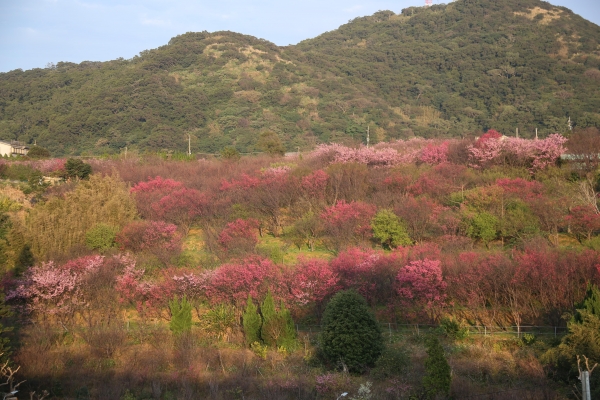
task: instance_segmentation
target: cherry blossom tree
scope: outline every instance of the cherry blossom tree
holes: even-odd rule
[[[421,150],[419,157],[419,161],[426,164],[435,165],[447,162],[448,160],[448,156],[449,142],[445,141],[438,145],[430,143]]]
[[[232,255],[237,255],[252,252],[258,242],[258,236],[257,231],[259,223],[257,220],[253,219],[243,220],[245,219],[236,219],[235,221],[228,223],[226,227],[221,232],[218,237],[218,242],[222,249]]]
[[[587,205],[580,205],[572,208],[566,219],[570,226],[572,231],[580,242],[584,239],[590,240],[594,232],[600,229],[600,214],[596,213],[595,209],[591,206]]]
[[[7,301],[18,301],[24,303],[25,310],[46,323],[50,323],[54,320],[58,321],[65,329],[71,322],[76,313],[86,304],[83,297],[82,286],[86,276],[94,273],[102,266],[104,258],[100,256],[90,256],[73,260],[63,265],[57,265],[52,261],[31,267],[25,272],[22,278],[16,281],[15,288],[9,291],[6,297]]]
[[[281,270],[272,261],[255,256],[251,256],[239,262],[225,264],[215,269],[211,276],[210,283],[207,287],[206,294],[210,302],[214,304],[227,303],[242,307],[249,295],[253,298],[263,298],[269,289],[277,300],[287,298],[285,285],[282,285],[282,279]]]
[[[418,312],[424,310],[432,321],[436,320],[439,316],[441,310],[445,305],[447,284],[444,280],[442,274],[441,261],[437,260],[423,259],[425,260],[414,261],[405,266],[399,271],[396,279],[397,283],[397,292],[400,297],[401,304],[413,308]]]
[[[290,305],[302,308],[314,306],[318,307],[332,295],[339,290],[339,277],[327,261],[318,259],[307,259],[301,258],[295,268],[289,279],[290,297]]]
[[[116,236],[116,241],[122,250],[127,250],[135,252],[146,252],[155,255],[162,261],[166,263],[181,250],[181,234],[177,232],[177,226],[161,221],[134,221],[125,226]]]
[[[325,230],[328,235],[329,243],[331,247],[337,250],[349,245],[361,243],[372,236],[372,232],[370,223],[376,211],[376,206],[361,202],[354,202],[346,203],[343,199],[334,205],[325,209],[321,214],[325,226]]]

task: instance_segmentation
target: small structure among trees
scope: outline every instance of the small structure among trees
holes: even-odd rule
[[[9,156],[28,155],[29,147],[17,141],[0,141],[0,156]]]

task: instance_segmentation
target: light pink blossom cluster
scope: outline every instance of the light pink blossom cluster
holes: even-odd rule
[[[412,163],[419,159],[423,162],[434,164],[438,164],[447,160],[447,154],[450,141],[446,141],[440,142],[439,140],[418,138],[414,138],[407,140],[400,140],[392,142],[382,142],[371,147],[361,146],[357,148],[352,148],[336,143],[319,145],[313,152],[309,154],[309,157],[318,158],[335,163],[360,163],[375,167],[389,167],[397,165],[404,165]]]
[[[501,137],[500,134],[486,137],[487,133],[474,144],[469,147],[470,157],[472,166],[478,168],[505,163],[527,166],[531,172],[539,171],[554,163],[566,150],[564,145],[568,139],[559,134],[550,135],[546,139],[536,140],[517,138]]]
[[[65,170],[66,159],[55,158],[57,159],[49,159],[34,161],[31,162],[31,167],[38,170],[44,174],[52,174],[52,173]]]
[[[61,266],[57,266],[54,262],[43,263],[39,266],[32,267],[27,270],[22,279],[17,280],[15,288],[7,293],[6,301],[18,300],[26,302],[25,311],[35,313],[42,313],[62,317],[73,314],[78,307],[84,305],[81,289],[81,285],[88,276],[96,271],[102,266],[104,258],[100,256],[89,256],[73,260]]]
[[[286,165],[282,165],[280,166],[267,168],[262,171],[263,176],[278,176],[285,175],[291,171],[292,169],[290,166]]]
[[[382,149],[368,148],[363,146],[356,148],[352,148],[337,144],[331,144],[327,145],[320,145],[313,154],[314,157],[325,156],[335,163],[358,163],[380,167],[388,167],[408,162],[412,162],[414,158],[411,156],[407,157],[399,153],[395,150],[391,148],[380,148]]]
[[[445,141],[437,145],[433,143],[427,144],[422,150],[419,156],[419,161],[427,164],[434,165],[444,163],[448,161],[448,154],[449,142]]]

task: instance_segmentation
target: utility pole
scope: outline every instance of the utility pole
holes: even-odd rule
[[[191,156],[191,136],[188,132],[188,155]]]
[[[572,126],[571,119],[569,116],[568,123],[568,128],[571,132],[572,130]]]
[[[368,124],[367,133],[367,139],[366,137],[367,144],[367,148],[369,147],[370,137],[370,127]]]
[[[536,126],[535,133],[535,139],[538,140],[538,129]]]
[[[516,138],[519,138],[519,130],[520,129],[516,128]]]
[[[589,379],[590,375],[598,364],[596,363],[590,370],[589,363],[589,359],[585,356],[582,357],[586,360],[585,361],[586,370],[582,371],[580,364],[580,357],[581,356],[577,355],[577,361],[579,373],[579,379],[581,380],[582,388],[582,400],[592,400],[591,393],[590,384]]]

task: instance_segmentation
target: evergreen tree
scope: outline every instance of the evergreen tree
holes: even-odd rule
[[[52,155],[51,154],[46,148],[40,146],[34,145],[29,150],[27,154],[29,158],[37,159],[48,158]]]
[[[7,327],[0,321],[0,362],[5,362],[10,354],[10,339],[4,336],[4,334],[13,330],[13,327]],[[0,294],[0,320],[3,321],[13,315],[11,308],[5,304],[4,298],[4,294]]]
[[[589,360],[590,366],[600,362],[600,289],[595,285],[588,285],[587,293],[582,302],[575,305],[577,310],[574,316],[568,323],[568,334],[562,338],[560,345],[550,349],[542,356],[543,362],[550,366],[554,379],[571,384],[578,382],[579,371],[577,364],[577,356],[585,355]],[[600,398],[600,374],[594,373],[590,375],[591,398]]]
[[[266,153],[273,156],[281,156],[285,154],[285,148],[279,137],[276,132],[270,131],[265,131],[260,134],[257,144],[257,147],[262,150]]]
[[[352,372],[362,372],[367,367],[372,367],[383,351],[383,339],[381,330],[373,314],[368,307],[366,300],[354,290],[349,290],[337,293],[327,304],[322,320],[322,331],[320,341],[320,349],[321,355],[325,362],[331,365],[342,363]]]
[[[600,289],[596,285],[588,284],[586,295],[581,303],[576,304],[575,307],[577,311],[575,314],[572,322],[577,323],[583,323],[582,313],[586,313],[600,318]]]
[[[171,331],[177,336],[191,331],[192,323],[192,306],[185,296],[180,300],[175,297],[169,302],[169,306],[171,314],[171,320],[169,326]]]
[[[427,357],[425,361],[425,366],[426,374],[423,380],[423,384],[427,397],[432,399],[441,394],[446,396],[450,393],[451,377],[451,369],[445,357],[443,348],[440,343],[437,337],[430,337],[427,342]]]
[[[255,342],[260,342],[260,336],[261,330],[262,320],[257,308],[253,302],[252,298],[249,294],[248,297],[246,307],[242,317],[242,322],[247,344],[250,345]]]
[[[92,167],[88,164],[83,162],[82,160],[73,158],[69,158],[65,164],[65,178],[70,179],[87,179],[92,172]]]
[[[287,350],[291,350],[295,347],[296,341],[296,334],[295,325],[290,312],[285,306],[282,300],[278,314],[279,319],[283,326],[283,333],[278,343],[279,347],[283,347]]]
[[[269,291],[261,305],[262,324],[261,329],[261,338],[266,345],[277,348],[282,347],[288,350],[293,349],[295,342],[295,333],[294,324],[289,311],[285,306],[283,302],[280,305],[279,310],[276,309],[274,299]]]
[[[29,244],[25,244],[22,248],[15,262],[15,276],[21,276],[27,269],[35,264],[35,260],[33,255]]]

